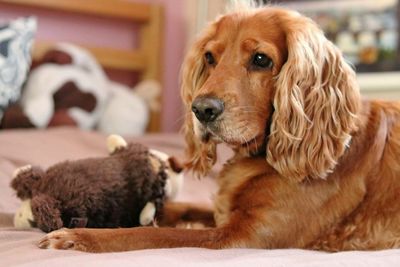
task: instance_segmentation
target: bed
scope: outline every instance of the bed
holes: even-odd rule
[[[17,167],[29,164],[36,164],[45,168],[62,160],[106,155],[105,134],[93,131],[86,131],[73,127],[57,127],[46,129],[10,130],[0,131],[0,266],[74,266],[78,265],[91,266],[200,266],[399,266],[400,258],[400,250],[390,250],[371,252],[354,252],[328,253],[292,249],[280,250],[232,249],[219,251],[194,248],[164,249],[124,252],[120,253],[92,254],[73,251],[41,250],[37,248],[36,243],[45,234],[38,230],[18,230],[13,227],[12,221],[13,215],[20,203],[9,185],[13,172]],[[88,47],[94,54],[104,67],[137,71],[145,78],[160,79],[160,67],[159,56],[149,52],[149,44],[154,45],[151,51],[160,50],[162,32],[161,28],[162,8],[157,5],[114,0],[0,0],[0,5],[31,6],[38,8],[88,14],[113,18],[123,18],[139,24],[142,39],[138,49],[133,51],[125,51],[96,47]],[[177,200],[210,204],[216,188],[213,178],[231,153],[228,148],[222,147],[219,150],[219,160],[209,177],[198,180],[189,173],[185,177],[184,188]],[[160,113],[156,110],[152,115],[148,134],[138,137],[125,136],[128,141],[140,142],[146,145],[183,159],[184,142],[182,137],[178,134],[155,133],[160,129]],[[34,57],[39,57],[51,44],[38,42],[34,50]]]

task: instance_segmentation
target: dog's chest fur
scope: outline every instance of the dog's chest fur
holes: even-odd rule
[[[276,172],[271,169],[264,158],[237,158],[235,157],[227,162],[224,166],[217,179],[219,190],[214,200],[214,216],[217,227],[225,224],[229,221],[231,213],[238,204],[240,206],[239,196],[243,193],[251,182],[253,178],[263,175],[267,172]]]

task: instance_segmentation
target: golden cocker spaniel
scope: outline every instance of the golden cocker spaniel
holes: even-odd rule
[[[328,40],[313,21],[293,11],[279,8],[267,7],[237,11],[223,16],[206,28],[187,54],[183,67],[182,97],[187,109],[185,131],[189,159],[188,166],[195,172],[204,176],[216,161],[216,145],[221,142],[230,146],[236,154],[225,165],[218,178],[220,188],[215,200],[214,210],[177,203],[166,205],[165,217],[160,224],[172,226],[181,221],[200,221],[209,227],[202,229],[159,228],[143,227],[128,229],[64,229],[48,234],[38,246],[96,252],[131,250],[152,248],[197,247],[218,249],[227,248],[304,248],[329,251],[382,249],[400,247],[400,103],[377,101],[362,101],[354,72],[344,60],[340,51]]]

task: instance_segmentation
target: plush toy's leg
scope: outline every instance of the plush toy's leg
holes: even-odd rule
[[[142,226],[146,226],[153,222],[155,216],[156,210],[155,204],[152,202],[147,202],[147,203],[143,209],[142,210],[139,217],[139,221]]]
[[[44,231],[44,232],[48,232],[59,229],[63,227],[63,223],[61,217],[61,213],[59,209],[59,205],[58,201],[51,197],[43,194],[40,194],[32,198],[31,203],[32,212],[35,218],[35,222],[37,223],[37,227]]]
[[[34,221],[34,219],[31,208],[30,199],[22,201],[22,202],[20,207],[15,214],[13,222],[15,227],[21,229],[27,229],[31,228],[35,226]]]
[[[114,153],[117,150],[126,147],[127,145],[126,141],[120,136],[118,135],[110,135],[107,139],[107,144],[108,150],[110,154]]]

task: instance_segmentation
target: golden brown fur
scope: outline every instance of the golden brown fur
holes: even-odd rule
[[[224,167],[218,178],[220,189],[215,201],[214,211],[215,227],[206,229],[144,228],[109,230],[93,230],[83,229],[58,231],[48,235],[40,243],[41,247],[67,248],[96,252],[154,248],[184,247],[227,248],[237,247],[258,248],[307,248],[327,251],[380,249],[400,247],[400,118],[400,104],[380,101],[361,101],[353,70],[345,62],[341,54],[312,21],[294,12],[275,8],[244,10],[221,17],[206,29],[189,52],[184,63],[182,96],[187,109],[185,128],[189,159],[188,166],[201,175],[208,173],[216,159],[216,145],[222,141],[233,148],[236,154]],[[210,225],[211,211],[186,205],[167,205],[165,224],[173,225],[180,221],[200,220]],[[200,97],[214,97],[224,102],[224,111],[214,122],[200,123],[191,111],[193,101]],[[253,66],[252,59],[255,53],[266,54],[273,62],[271,67],[261,69]],[[215,63],[207,63],[204,56],[209,51],[214,57]]]

